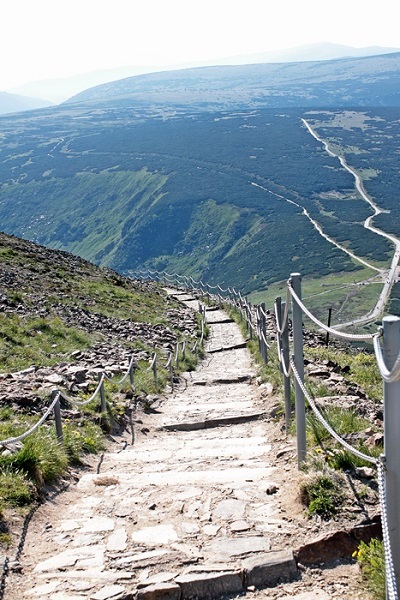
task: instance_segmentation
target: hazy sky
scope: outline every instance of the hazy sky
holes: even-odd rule
[[[400,2],[396,0],[381,0],[373,4],[367,0],[336,0],[329,2],[322,0],[0,0],[0,90],[5,90],[24,83],[48,78],[65,77],[81,73],[121,66],[165,66],[287,48],[305,44],[326,41],[358,47],[374,45],[400,47]]]

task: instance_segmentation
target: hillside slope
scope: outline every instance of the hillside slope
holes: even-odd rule
[[[51,101],[44,100],[40,99],[6,92],[0,92],[0,115],[4,114],[21,112],[31,110],[42,108],[52,105]]]
[[[284,280],[294,268],[306,275],[353,271],[360,267],[347,254],[321,235],[310,218],[322,223],[325,233],[365,259],[382,264],[388,261],[391,249],[387,241],[365,229],[362,222],[371,214],[370,207],[360,199],[354,188],[354,178],[314,140],[302,123],[304,110],[288,109],[239,112],[196,113],[185,111],[170,114],[125,106],[89,110],[83,105],[66,105],[30,118],[4,118],[0,124],[4,135],[0,155],[0,215],[3,229],[20,237],[28,238],[48,246],[71,251],[96,263],[129,274],[142,267],[174,270],[224,285],[233,285],[246,292],[261,290],[275,281]],[[388,120],[393,138],[397,126],[394,113]],[[379,163],[379,169],[387,169],[389,164],[387,157]],[[386,123],[383,111],[378,122]]]
[[[37,369],[48,367],[57,368],[78,359],[86,365],[120,364],[135,352],[143,359],[148,358],[155,347],[172,342],[185,332],[196,329],[195,319],[159,290],[156,285],[140,283],[124,277],[109,269],[102,268],[69,253],[50,249],[0,232],[0,373],[22,370],[35,365]],[[19,391],[16,397],[7,393],[8,378],[0,378],[3,383],[2,401],[7,404],[24,397],[43,403],[43,396],[32,390]],[[25,382],[19,382],[19,388],[26,388]]]
[[[66,103],[89,103],[119,99],[129,99],[146,106],[163,105],[188,106],[202,108],[208,107],[214,109],[218,107],[229,108],[281,107],[376,106],[400,106],[399,88],[400,78],[400,52],[390,54],[355,58],[345,58],[319,61],[204,67],[167,71],[136,76],[100,85],[73,96]]]

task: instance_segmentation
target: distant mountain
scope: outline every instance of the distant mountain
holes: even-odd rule
[[[121,67],[116,69],[102,70],[73,76],[65,78],[49,79],[28,83],[9,90],[9,92],[30,96],[38,96],[49,99],[54,103],[58,104],[86,89],[108,82],[114,81],[119,79],[162,70],[160,67]]]
[[[154,73],[132,77],[94,87],[68,99],[68,103],[86,103],[128,100],[143,106],[161,105],[170,107],[189,106],[203,109],[276,107],[355,106],[400,106],[400,52],[367,57],[285,63],[266,63],[246,65],[213,66]]]
[[[52,105],[52,102],[36,98],[23,96],[15,94],[11,94],[6,92],[0,92],[0,114],[4,114],[15,113],[24,111],[29,110],[44,108]]]
[[[65,78],[50,79],[32,82],[11,89],[7,92],[28,96],[45,98],[57,104],[65,101],[83,91],[99,85],[142,74],[209,66],[238,65],[261,63],[292,62],[329,60],[346,57],[356,57],[385,54],[400,51],[400,48],[380,47],[372,47],[358,48],[326,42],[304,45],[282,50],[246,55],[231,56],[216,60],[165,66],[128,66],[105,70],[100,70]]]
[[[327,42],[303,45],[281,50],[231,57],[222,61],[215,62],[212,64],[245,64],[281,62],[320,61],[348,57],[356,57],[371,56],[399,52],[400,48],[382,47],[376,46],[359,48]]]

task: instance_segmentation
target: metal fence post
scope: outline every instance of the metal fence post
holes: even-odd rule
[[[265,364],[269,363],[268,362],[268,349],[267,344],[265,340],[267,339],[267,326],[265,314],[265,303],[261,303],[260,308],[261,325],[262,341],[262,345],[263,351],[262,356]]]
[[[299,468],[306,459],[306,429],[305,408],[304,393],[295,378],[295,407],[298,462]],[[295,367],[301,380],[304,381],[303,335],[302,314],[302,310],[293,299],[292,306],[293,345]],[[301,275],[298,273],[291,273],[290,280],[294,291],[301,301]]]
[[[292,405],[291,402],[291,385],[290,376],[288,377],[284,376],[284,386],[285,408],[285,420],[286,432],[288,432],[290,426],[291,420]],[[287,322],[284,330],[282,334],[282,344],[283,358],[289,369],[290,356],[289,333],[289,323]],[[281,303],[282,318],[285,312],[286,308],[286,301]]]
[[[256,335],[258,343],[258,349],[261,356],[262,358],[263,356],[262,346],[261,325],[261,314],[259,305],[256,305]]]
[[[172,391],[174,391],[174,374],[173,367],[172,352],[170,352],[169,361],[169,366],[170,382]]]
[[[53,409],[54,411],[54,417],[57,436],[58,440],[63,443],[63,435],[61,415],[60,402],[60,395],[58,391],[59,390],[53,390],[51,393],[51,399],[53,402],[58,393],[58,399],[55,404]]]
[[[253,334],[251,322],[251,314],[250,307],[246,299],[245,311],[246,309],[246,324],[249,336],[249,339],[252,340],[253,338]]]
[[[386,461],[386,489],[387,505],[388,527],[397,586],[400,590],[400,514],[399,510],[400,502],[400,463],[399,459],[400,453],[400,380],[392,383],[384,383],[384,445]],[[386,367],[392,369],[400,350],[400,318],[392,315],[384,317],[382,321],[383,329],[383,351]]]
[[[285,415],[285,428],[287,433],[289,429],[291,421],[291,391],[290,376],[287,378],[282,368],[284,387]],[[287,369],[289,365],[289,328],[287,322],[282,334],[276,334],[280,336],[280,344],[282,351],[282,358]],[[275,301],[277,309],[278,327],[282,331],[283,323],[283,317],[286,307],[286,302],[282,302],[281,297],[277,297]]]
[[[106,401],[105,399],[104,380],[103,373],[98,373],[98,378],[100,383],[101,381],[100,388],[101,408],[101,412],[104,413],[107,411]]]
[[[331,326],[332,308],[331,306],[328,310],[328,319],[327,326],[329,327]],[[330,345],[329,344],[329,331],[327,331],[326,334],[326,346]]]

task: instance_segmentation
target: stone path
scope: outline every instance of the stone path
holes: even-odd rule
[[[294,524],[282,514],[282,501],[277,490],[277,473],[267,433],[265,411],[258,387],[252,381],[256,374],[238,327],[221,310],[209,310],[207,315],[210,331],[206,357],[195,373],[187,374],[179,389],[164,398],[145,422],[137,422],[133,446],[125,439],[116,442],[104,456],[97,473],[84,473],[75,487],[38,510],[30,526],[21,560],[23,576],[13,575],[6,589],[5,599],[78,600],[84,598],[99,600],[219,598],[273,585],[281,579],[294,579],[298,569],[291,553],[282,542],[293,534]],[[196,302],[188,297],[180,299],[196,308]],[[308,594],[309,599],[327,597]]]

